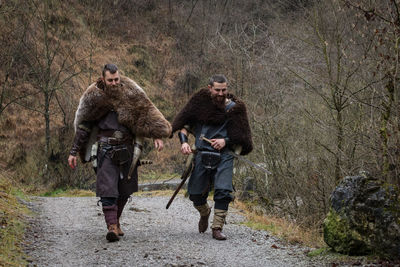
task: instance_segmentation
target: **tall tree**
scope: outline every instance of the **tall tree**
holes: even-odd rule
[[[372,45],[373,49],[366,55],[371,64],[368,74],[383,81],[375,85],[374,89],[378,97],[374,104],[376,108],[380,113],[380,124],[378,129],[381,140],[381,167],[383,176],[395,183],[400,184],[399,176],[400,174],[400,155],[399,151],[400,143],[400,102],[399,80],[400,76],[399,72],[400,46],[400,3],[398,0],[388,1],[380,1],[376,0],[370,1],[363,0],[359,1],[349,0],[341,0],[347,10],[355,11],[355,16],[359,22],[359,27],[354,29],[354,33],[365,38],[372,40]]]
[[[69,81],[82,72],[79,65],[85,58],[76,59],[74,48],[79,44],[79,37],[76,30],[77,28],[69,18],[72,14],[67,11],[71,11],[70,7],[65,7],[66,3],[56,0],[46,0],[42,1],[32,0],[30,2],[33,14],[29,36],[24,44],[27,51],[28,51],[27,62],[29,66],[29,77],[30,81],[40,96],[40,99],[34,99],[30,98],[29,101],[20,102],[24,107],[40,113],[43,117],[45,125],[45,154],[49,152],[51,133],[51,116],[57,112],[51,110],[55,107],[59,107],[63,113],[63,107],[59,103],[57,96],[58,92],[62,90],[64,85]],[[39,30],[35,27],[36,23],[40,26]]]

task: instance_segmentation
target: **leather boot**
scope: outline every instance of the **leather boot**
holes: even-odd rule
[[[212,229],[212,236],[214,239],[221,240],[226,240],[227,238],[222,232],[223,226],[225,222],[225,219],[227,215],[227,210],[214,209],[214,217],[213,222],[211,227]]]
[[[117,202],[118,209],[117,212],[117,228],[118,236],[123,236],[124,234],[120,227],[120,219],[121,215],[126,203],[127,203],[128,199],[118,199]]]
[[[103,211],[105,219],[105,221],[107,225],[108,232],[106,236],[106,239],[110,242],[118,241],[119,239],[117,229],[117,209],[118,211],[117,205],[114,205],[110,206],[103,206]]]
[[[200,206],[194,206],[199,212],[201,217],[200,218],[198,225],[198,227],[199,233],[203,233],[207,230],[208,226],[208,220],[211,212],[211,208],[208,205],[208,203],[205,204]]]
[[[124,233],[121,229],[120,224],[118,219],[117,228],[118,237],[119,236],[124,236]]]
[[[117,224],[113,224],[108,226],[108,232],[106,236],[106,239],[110,242],[118,241],[119,239],[117,228]]]
[[[226,234],[225,236],[222,232],[222,229],[212,229],[212,237],[217,240],[225,240],[227,239]]]

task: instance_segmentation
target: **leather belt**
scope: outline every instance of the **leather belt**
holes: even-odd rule
[[[121,138],[123,139],[112,137],[105,137],[103,136],[98,139],[98,141],[101,143],[105,143],[109,145],[119,145],[132,143],[132,139],[130,138]]]

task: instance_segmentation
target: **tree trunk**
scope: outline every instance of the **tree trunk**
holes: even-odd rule
[[[44,110],[45,126],[45,151],[46,155],[48,155],[50,143],[50,99],[49,92],[47,91],[44,92],[45,102]]]
[[[388,125],[391,118],[391,111],[394,99],[394,88],[393,81],[390,77],[390,79],[386,85],[385,88],[387,92],[388,99],[387,103],[383,103],[384,110],[381,117],[382,118],[381,125],[380,133],[382,141],[382,173],[383,177],[387,180],[389,177],[390,162],[389,161],[389,148],[388,144],[389,138],[388,129]]]
[[[344,129],[343,128],[343,121],[342,114],[341,110],[337,110],[337,132],[338,130],[337,139],[337,151],[336,155],[335,172],[335,179],[337,184],[341,179],[342,173],[341,174],[342,162],[342,158],[343,140],[344,138],[343,133]]]

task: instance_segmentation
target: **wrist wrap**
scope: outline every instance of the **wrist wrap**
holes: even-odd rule
[[[184,133],[180,132],[178,132],[178,136],[181,144],[186,143],[188,142],[188,138]]]

